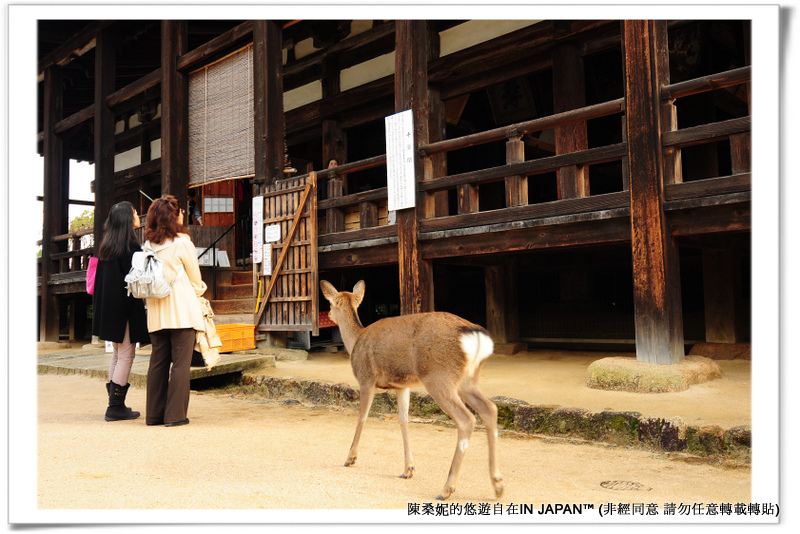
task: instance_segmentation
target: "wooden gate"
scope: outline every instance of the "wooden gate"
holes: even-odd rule
[[[277,331],[310,331],[315,335],[319,334],[318,288],[317,212],[316,172],[303,176],[281,180],[269,185],[264,197],[264,243],[261,263],[253,265],[257,275],[257,302],[255,320],[256,330],[260,332]]]

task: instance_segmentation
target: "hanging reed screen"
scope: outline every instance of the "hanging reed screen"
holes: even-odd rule
[[[195,186],[223,180],[254,176],[253,51],[252,44],[189,74],[189,184]]]

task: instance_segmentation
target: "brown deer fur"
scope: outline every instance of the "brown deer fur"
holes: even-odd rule
[[[452,418],[458,429],[458,442],[446,483],[437,499],[446,500],[455,490],[460,467],[475,424],[475,417],[466,406],[465,401],[480,415],[488,434],[490,477],[498,499],[502,494],[504,485],[496,464],[497,423],[497,408],[478,388],[480,367],[493,350],[493,343],[485,329],[449,313],[435,312],[385,318],[363,328],[356,311],[366,291],[363,280],[356,284],[353,292],[339,292],[324,279],[321,283],[322,293],[331,305],[330,317],[339,326],[345,347],[350,355],[352,368],[360,389],[359,417],[354,438],[345,466],[351,466],[356,462],[359,439],[377,388],[396,390],[398,402],[398,417],[404,442],[405,468],[401,478],[413,477],[414,467],[408,439],[408,412],[411,386],[421,382],[440,408]]]

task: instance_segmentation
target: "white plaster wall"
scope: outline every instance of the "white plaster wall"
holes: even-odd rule
[[[440,56],[444,56],[470,47],[531,25],[541,22],[541,20],[471,20],[440,33]]]
[[[309,84],[284,92],[283,97],[284,111],[288,111],[321,99],[322,97],[322,85],[320,79]]]
[[[381,56],[346,69],[342,69],[340,78],[341,92],[353,88],[374,81],[394,73],[395,61],[395,51],[391,53]]]

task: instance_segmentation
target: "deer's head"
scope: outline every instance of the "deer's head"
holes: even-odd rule
[[[327,299],[331,306],[330,317],[332,321],[341,326],[354,322],[358,327],[362,326],[357,313],[357,309],[363,299],[365,291],[365,282],[362,280],[355,285],[352,293],[346,291],[338,292],[333,285],[324,280],[320,280],[320,285],[323,296]]]

